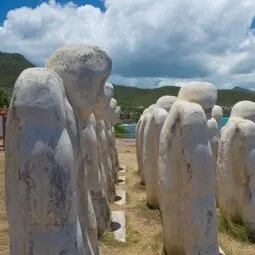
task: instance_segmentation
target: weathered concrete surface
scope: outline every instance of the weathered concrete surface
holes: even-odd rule
[[[112,160],[113,145],[112,136],[112,130],[111,125],[109,121],[110,116],[109,115],[111,105],[116,103],[117,104],[116,100],[112,98],[114,91],[112,84],[106,83],[104,87],[104,90],[100,97],[101,98],[96,105],[94,110],[95,116],[97,120],[97,135],[99,142],[99,152],[101,153],[100,157],[102,161],[102,169],[105,180],[103,181],[107,195],[109,201],[113,202],[116,194],[114,184],[116,178],[114,174]]]
[[[164,242],[164,247],[167,254],[217,254],[218,246],[216,216],[216,212],[213,188],[212,176],[213,172],[212,155],[208,140],[207,122],[204,112],[201,107],[197,104],[186,102],[182,100],[178,100],[173,106],[163,126],[160,138],[159,157],[159,164],[160,202],[160,207],[162,215],[162,219]]]
[[[116,195],[115,202],[113,202],[117,205],[124,205],[126,202],[126,191],[125,189],[117,188],[116,191]],[[116,199],[117,197],[117,201]]]
[[[116,230],[114,231],[114,235],[117,241],[124,242],[126,242],[126,234],[125,217],[125,211],[121,210],[122,211],[113,211],[112,214],[112,221],[116,226]]]
[[[117,185],[125,185],[126,181],[126,177],[124,176],[119,176],[118,179]]]
[[[114,168],[117,173],[119,171],[121,167],[120,166],[118,152],[116,142],[116,140],[114,128],[115,125],[118,124],[119,120],[120,120],[121,110],[120,106],[117,106],[114,111],[114,113],[110,121],[112,125],[112,132],[113,146],[114,162]]]
[[[215,105],[212,110],[212,118],[213,118],[217,121],[218,125],[220,124],[221,120],[221,119],[223,116],[223,110],[221,106],[217,105]]]
[[[191,81],[193,82],[189,82],[181,88],[178,94],[178,98],[184,100],[191,102],[196,103],[202,106],[202,107],[205,112],[207,119],[210,119],[212,115],[212,110],[216,102],[217,98],[217,90],[215,86],[212,83],[199,81]]]
[[[98,142],[96,132],[95,122],[95,118],[92,113],[88,119],[88,120],[84,121],[82,127],[82,131],[84,139],[85,158],[85,162],[87,173],[88,185],[92,201],[92,202],[96,217],[98,230],[99,235],[102,235],[105,230],[110,227],[111,220],[110,213],[110,209],[108,204],[107,197],[103,188],[103,183],[101,179],[100,160],[98,152]]]
[[[104,188],[106,192],[108,200],[109,201],[113,202],[116,195],[116,193],[114,183],[114,179],[112,178],[111,169],[111,161],[108,152],[108,140],[107,140],[105,124],[103,120],[98,120],[97,123],[97,136],[99,143],[99,150],[100,156],[102,163],[102,171],[101,175],[103,176],[102,181],[103,179]]]
[[[144,173],[145,183],[147,198],[147,203],[150,207],[154,208],[158,208],[159,204],[158,199],[160,195],[158,191],[158,160],[159,140],[162,127],[168,114],[163,108],[155,107],[150,113],[144,129],[143,148],[143,167]]]
[[[217,121],[213,118],[212,118],[207,121],[207,122],[209,138],[210,143],[212,152],[213,160],[213,176],[214,190],[216,202],[218,203],[218,196],[217,179],[217,170],[216,172],[217,166],[218,149],[219,141],[219,134],[218,125]]]
[[[82,45],[67,45],[55,51],[50,58],[46,66],[58,73],[62,80],[70,102],[76,116],[78,125],[79,125],[77,138],[79,143],[78,151],[79,151],[77,182],[79,202],[79,218],[84,239],[86,239],[86,234],[88,234],[94,252],[97,254],[98,250],[97,238],[98,234],[96,218],[88,187],[87,172],[85,165],[85,157],[84,142],[81,127],[82,122],[88,119],[97,101],[103,93],[105,83],[111,71],[112,61],[106,52],[97,47]]]
[[[53,71],[43,68],[31,68],[22,72],[16,82],[9,111],[7,123],[6,152],[6,184],[6,205],[10,231],[11,246],[9,251],[13,255],[40,254],[54,255],[62,253],[83,255],[86,248],[86,254],[94,254],[89,243],[89,240],[83,237],[78,216],[78,201],[76,179],[77,173],[78,147],[78,141],[74,139],[77,135],[77,126],[75,116],[69,103],[60,77]]]
[[[213,189],[213,164],[211,148],[209,142],[207,120],[211,118],[211,112],[217,98],[217,90],[211,83],[197,82],[192,82],[181,88],[178,95],[179,99],[175,101],[163,126],[160,137],[159,154],[158,162],[159,166],[160,206],[162,217],[164,247],[167,254],[204,254],[211,255],[218,254],[219,250],[217,234],[216,211],[215,201]]]
[[[233,219],[231,220],[243,221],[251,232],[255,232],[255,204],[254,200],[255,180],[254,178],[255,174],[255,121],[255,103],[248,101],[241,101],[235,105],[232,109],[230,117],[221,134],[219,145],[217,168],[218,181],[219,199],[219,206],[224,216]]]
[[[156,104],[154,104],[145,109],[140,119],[136,128],[136,149],[138,166],[139,174],[140,172],[141,182],[143,184],[145,184],[144,176],[143,163],[143,158],[142,160],[143,154],[143,145],[144,131],[145,125],[148,119],[150,111],[155,107],[156,107]]]
[[[173,96],[163,96],[161,97],[157,100],[156,105],[159,106],[159,107],[164,109],[168,112],[169,112],[174,102],[176,101],[177,97]]]

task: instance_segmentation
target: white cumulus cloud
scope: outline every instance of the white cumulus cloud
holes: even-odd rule
[[[23,7],[9,11],[5,21],[0,27],[0,50],[24,54],[29,60],[38,65],[44,65],[48,57],[56,48],[69,43],[81,43],[94,44],[106,49],[109,53],[113,60],[113,70],[111,78],[113,82],[150,87],[161,86],[167,84],[175,84],[180,85],[187,80],[198,79],[214,82],[218,88],[225,88],[235,86],[241,86],[252,88],[255,77],[255,46],[254,31],[250,28],[255,12],[255,0],[249,0],[172,0],[127,0],[123,1],[117,0],[105,0],[105,12],[90,5],[78,6],[72,3],[60,4],[54,1],[45,2],[34,8]]]

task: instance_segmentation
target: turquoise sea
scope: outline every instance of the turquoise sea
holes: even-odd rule
[[[123,135],[122,138],[135,138],[135,135],[136,123],[132,123],[128,124],[122,124],[122,125],[126,131],[126,134]],[[227,122],[229,117],[223,117],[221,120],[221,122],[219,128],[221,129]]]

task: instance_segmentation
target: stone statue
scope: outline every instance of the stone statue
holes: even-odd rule
[[[153,104],[144,110],[137,124],[136,131],[136,152],[138,165],[138,169],[141,179],[141,184],[144,185],[145,183],[144,177],[143,162],[143,158],[142,160],[143,154],[143,146],[144,130],[146,122],[147,122],[150,111],[155,107],[156,107],[156,104]]]
[[[168,112],[169,112],[171,108],[173,103],[176,101],[177,97],[173,96],[163,96],[161,97],[157,100],[156,105],[164,109]]]
[[[16,81],[7,119],[5,180],[6,196],[6,206],[10,232],[10,255],[43,254],[47,255],[64,254],[94,254],[88,238],[83,238],[78,213],[78,201],[76,179],[77,181],[78,168],[76,163],[79,157],[79,151],[78,128],[75,115],[69,102],[61,79],[55,72],[45,68],[29,68],[22,72]]]
[[[159,165],[160,208],[162,217],[164,248],[166,254],[187,254],[192,255],[203,254],[212,255],[219,254],[219,250],[217,234],[216,211],[212,180],[213,170],[212,154],[208,138],[207,119],[211,118],[211,112],[217,98],[217,91],[213,84],[204,82],[191,82],[180,89],[177,100],[174,103],[166,119],[161,132],[160,138],[158,163]]]
[[[144,129],[144,134],[141,134],[144,136],[143,141],[143,154],[142,158],[143,162],[143,167],[147,197],[147,203],[149,207],[154,208],[158,208],[158,165],[157,158],[158,160],[159,139],[161,130],[168,113],[162,108],[158,107],[154,107],[150,113]]]
[[[224,217],[229,218],[234,221],[240,222],[244,222],[250,232],[254,234],[255,230],[255,203],[253,197],[254,197],[255,183],[255,129],[255,103],[250,101],[241,101],[233,106],[230,117],[221,134],[219,145],[217,167],[219,199],[219,207]]]
[[[105,86],[104,93],[100,100],[95,107],[94,112],[97,122],[97,135],[99,143],[99,150],[100,156],[102,163],[102,176],[104,176],[103,181],[108,200],[112,202],[114,201],[116,195],[115,186],[114,187],[115,180],[113,174],[112,168],[112,164],[108,148],[109,148],[108,143],[109,143],[108,138],[108,133],[105,122],[108,123],[108,118],[110,103],[113,99],[112,100],[113,92],[113,87],[109,82]]]
[[[218,203],[218,197],[217,178],[217,174],[216,170],[217,166],[218,148],[220,132],[219,129],[220,122],[223,115],[223,108],[215,104],[212,110],[212,118],[208,120],[208,125],[209,139],[212,151],[213,159],[213,167],[214,171],[213,172],[214,190],[216,201],[217,205]]]
[[[217,175],[216,171],[217,165],[218,149],[219,139],[219,132],[218,125],[217,121],[213,118],[212,118],[207,121],[208,131],[209,140],[212,152],[213,160],[213,175],[214,191],[215,195],[216,203],[218,203],[218,199],[217,180]]]
[[[85,165],[87,172],[88,185],[97,222],[98,231],[99,237],[103,234],[105,230],[109,228],[111,223],[111,215],[110,210],[107,199],[106,193],[103,187],[103,182],[101,174],[101,161],[98,149],[99,146],[98,143],[96,131],[96,122],[94,114],[91,114],[88,120],[84,121],[82,129],[84,140],[85,161]]]
[[[116,140],[114,128],[115,125],[118,124],[119,120],[120,120],[121,110],[120,106],[117,106],[114,112],[114,114],[110,121],[111,121],[112,127],[112,134],[113,142],[114,158],[114,163],[115,167],[114,167],[116,171],[122,170],[121,169],[121,165],[120,167],[118,152],[116,142]]]
[[[212,110],[212,117],[217,121],[218,127],[220,124],[221,120],[223,116],[223,110],[221,106],[217,105],[215,105]]]
[[[147,204],[152,208],[158,208],[158,161],[157,163],[158,157],[159,139],[162,127],[167,116],[170,110],[172,105],[177,98],[173,96],[163,96],[157,100],[156,105],[153,109],[149,114],[148,120],[145,124],[144,132],[143,137],[143,166],[145,181],[147,197]]]
[[[117,157],[119,156],[115,154],[116,142],[114,138],[113,126],[116,120],[116,115],[115,111],[117,107],[117,102],[115,99],[111,99],[108,109],[107,117],[108,116],[107,121],[105,121],[106,131],[106,132],[108,144],[108,153],[110,157],[111,165],[111,170],[113,179],[116,184],[118,179],[117,173],[119,169],[116,169],[116,155]]]
[[[112,62],[108,55],[98,47],[87,46],[83,45],[68,45],[56,50],[48,60],[47,67],[55,71],[62,78],[64,86],[67,92],[68,98],[70,102],[77,119],[78,127],[79,154],[78,163],[77,185],[79,201],[79,218],[81,225],[83,235],[85,236],[87,232],[94,251],[97,255],[98,252],[97,239],[98,234],[96,218],[89,191],[87,176],[87,172],[85,166],[84,138],[82,132],[82,128],[83,122],[87,120],[92,112],[95,105],[96,101],[100,100],[100,97],[103,93],[105,83],[111,71]]]

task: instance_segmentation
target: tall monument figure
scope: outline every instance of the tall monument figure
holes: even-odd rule
[[[105,83],[111,71],[112,62],[106,52],[97,47],[80,45],[69,45],[55,51],[49,59],[47,67],[58,73],[62,80],[72,107],[77,119],[78,127],[79,152],[77,182],[77,185],[79,201],[79,217],[81,224],[83,236],[87,232],[94,251],[98,254],[97,240],[98,232],[96,219],[90,195],[88,184],[85,157],[84,138],[82,132],[82,125],[84,121],[87,121],[97,101],[99,101],[100,97],[103,93]]]
[[[120,106],[117,106],[114,111],[114,114],[111,116],[110,121],[110,122],[112,126],[112,131],[111,129],[112,136],[111,134],[113,141],[113,146],[114,164],[114,168],[116,172],[120,170],[121,170],[118,153],[116,141],[115,132],[114,126],[119,123],[121,113],[121,109]]]
[[[213,169],[212,154],[208,138],[207,119],[211,118],[211,112],[217,98],[217,91],[213,84],[204,82],[192,82],[181,88],[178,95],[178,99],[174,103],[166,119],[161,132],[159,148],[159,173],[160,195],[160,209],[162,214],[164,247],[166,254],[187,254],[194,255],[201,254],[212,255],[219,254],[219,250],[217,234],[216,211],[212,177]]]
[[[6,206],[10,232],[10,255],[16,255],[39,254],[52,255],[61,253],[82,255],[87,254],[94,254],[88,238],[83,236],[78,215],[78,200],[76,183],[78,168],[76,163],[79,157],[78,153],[79,147],[77,122],[72,108],[69,102],[61,79],[54,71],[44,68],[29,68],[22,72],[16,81],[7,119],[5,180],[6,196]]]
[[[214,118],[217,122],[219,127],[222,118],[223,116],[223,110],[221,106],[217,105],[215,105],[212,110],[212,118]]]
[[[158,158],[159,142],[161,130],[167,116],[173,104],[177,98],[173,96],[164,96],[157,99],[156,105],[150,113],[148,113],[148,120],[145,125],[143,136],[143,156],[142,154],[143,161],[143,165],[145,182],[147,197],[147,204],[152,208],[159,208],[159,198],[160,194],[159,194],[158,171]]]
[[[82,121],[87,119],[98,97],[111,70],[111,60],[107,54],[97,47],[81,45],[70,45],[57,50],[51,58],[46,68],[31,68],[22,72],[16,82],[10,108],[7,124],[6,151],[6,203],[7,213],[10,229],[11,245],[10,249],[12,255],[41,254],[49,255],[62,254],[78,255],[89,254],[98,254],[97,239],[93,232],[96,228],[93,208],[90,200],[84,167],[83,141],[80,125]]]
[[[208,121],[208,127],[209,139],[212,151],[213,159],[213,173],[214,191],[216,200],[217,206],[218,204],[218,196],[217,177],[217,170],[216,172],[217,167],[218,149],[219,142],[220,132],[219,128],[223,114],[223,110],[221,106],[215,104],[212,110],[212,119],[211,117]]]
[[[218,183],[218,191],[219,207],[224,217],[228,218],[234,221],[243,222],[246,226],[250,233],[254,235],[255,231],[255,203],[254,199],[255,187],[255,111],[255,103],[250,101],[241,101],[233,106],[229,120],[222,130],[219,143],[217,167]]]
[[[139,120],[137,124],[136,131],[136,135],[135,133],[136,139],[136,150],[138,166],[138,170],[141,178],[141,184],[144,185],[145,183],[144,171],[143,164],[143,146],[144,140],[143,142],[144,134],[144,129],[150,113],[156,105],[157,104],[152,104],[152,105],[145,109]]]
[[[96,120],[94,114],[92,113],[88,120],[84,121],[82,127],[82,131],[84,139],[85,163],[85,167],[87,171],[88,186],[91,197],[94,210],[96,217],[99,237],[103,234],[106,229],[110,228],[111,220],[110,210],[108,202],[106,193],[104,189],[103,181],[103,177],[101,173],[101,161],[98,149],[99,144],[98,143],[96,131]]]
[[[114,178],[112,170],[112,164],[108,148],[108,134],[106,126],[109,117],[108,115],[109,111],[110,103],[112,99],[114,91],[113,92],[113,87],[110,83],[106,83],[104,87],[104,91],[102,92],[101,99],[97,103],[94,112],[97,122],[96,124],[97,128],[97,132],[98,142],[99,148],[100,158],[102,162],[102,172],[104,188],[107,195],[108,201],[113,202],[116,195],[114,183]]]

